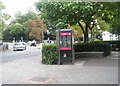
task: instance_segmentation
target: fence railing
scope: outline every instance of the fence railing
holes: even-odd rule
[[[8,50],[8,44],[2,44],[4,45],[0,45],[0,51]]]

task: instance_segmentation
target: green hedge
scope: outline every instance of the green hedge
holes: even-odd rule
[[[117,47],[119,52],[120,50],[120,41],[102,41],[108,43],[112,46],[112,50],[115,51],[116,51],[116,49]]]
[[[107,56],[111,54],[111,46],[107,43],[78,43],[74,44],[75,53],[76,52],[97,52],[102,51],[104,56]]]
[[[57,64],[58,58],[58,50],[56,49],[58,49],[56,44],[44,44],[42,47],[42,63],[47,64]]]
[[[93,43],[107,43],[111,46],[113,51],[119,51],[120,51],[120,40],[115,40],[117,41],[112,40],[114,41],[96,41]],[[118,50],[117,49],[118,47]]]
[[[76,52],[94,52],[92,51],[97,52],[98,52],[102,51],[104,56],[107,56],[111,54],[111,46],[107,43],[102,43],[104,42],[100,43],[78,43],[74,44],[75,53]],[[42,63],[47,64],[57,64],[58,60],[58,48],[56,44],[44,44],[42,47]]]

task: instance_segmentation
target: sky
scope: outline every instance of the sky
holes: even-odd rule
[[[31,10],[35,11],[35,8],[34,3],[38,1],[39,0],[0,0],[3,4],[4,6],[5,4],[5,10],[3,12],[7,13],[13,17],[14,17],[15,14],[19,11],[23,13],[24,14],[25,12],[26,14],[28,10],[33,9]]]

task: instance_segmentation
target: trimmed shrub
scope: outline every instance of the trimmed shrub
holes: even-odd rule
[[[107,56],[111,54],[111,46],[107,43],[78,43],[74,44],[75,53],[76,52],[98,52],[102,51],[104,56]]]
[[[44,44],[42,47],[42,63],[47,64],[57,64],[58,58],[58,54],[57,45],[55,44]]]
[[[96,41],[93,43],[107,43],[111,46],[113,51],[120,51],[120,40],[115,40],[117,41],[112,40],[114,41],[110,40],[112,41]],[[119,50],[116,49],[117,47],[118,49]]]
[[[119,52],[120,50],[120,41],[104,41],[102,42],[107,42],[108,43],[112,46],[112,50],[115,51],[116,51],[116,49],[117,47]]]
[[[106,56],[110,55],[111,53],[111,46],[107,43],[99,42],[101,43],[78,43],[74,44],[74,48],[75,52],[103,52],[103,55]],[[42,47],[42,63],[45,64],[57,64],[58,60],[58,48],[56,44],[44,44]]]

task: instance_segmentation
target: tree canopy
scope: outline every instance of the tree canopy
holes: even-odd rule
[[[110,7],[108,6],[109,2],[103,3],[105,2],[61,2],[45,3],[37,2],[36,5],[36,7],[41,14],[44,20],[49,21],[51,23],[56,24],[54,25],[61,27],[59,26],[66,27],[66,29],[68,24],[72,26],[73,25],[78,24],[84,35],[84,42],[88,42],[89,41],[88,37],[89,29],[92,32],[95,26],[100,25],[100,29],[101,29],[105,30],[110,28],[108,24],[109,19],[108,17],[110,17],[114,15],[112,14],[113,15],[110,14],[106,15],[106,14],[108,10],[107,8],[106,10],[106,6],[107,6],[108,9]],[[84,24],[84,25],[82,24],[83,22]],[[108,19],[104,19],[107,18],[108,18]],[[97,23],[96,21],[97,19]],[[101,25],[102,24],[104,25]]]
[[[106,13],[105,11],[104,15],[109,15],[105,18],[104,16],[103,19],[104,19],[110,24],[111,28],[110,27],[110,32],[119,36],[120,36],[120,2],[115,2],[117,3],[113,2],[115,3],[110,3],[108,4],[104,3]],[[120,37],[119,38],[120,40]]]
[[[5,8],[5,7],[1,1],[0,2],[0,40],[3,39],[2,35],[4,34],[2,33],[4,28],[6,27],[5,21],[9,19],[10,19],[11,16],[9,14],[3,13],[3,11]]]
[[[18,41],[22,36],[24,40],[32,39],[41,40],[42,38],[42,29],[45,29],[46,28],[44,23],[43,22],[37,14],[31,11],[27,11],[29,12],[25,14],[21,14],[20,12],[15,15],[16,19],[15,17],[15,21],[14,19],[10,24],[4,31],[4,39],[7,40],[13,40],[11,39],[16,38]]]
[[[95,38],[92,36],[98,35],[102,32],[101,31],[107,30],[112,31],[110,32],[119,36],[120,34],[120,11],[120,2],[53,2],[49,3],[45,2],[36,2],[35,4],[36,8],[39,12],[39,14],[37,14],[31,11],[29,11],[25,14],[23,14],[20,12],[18,12],[15,16],[15,20],[13,20],[7,28],[5,24],[5,20],[9,19],[10,17],[9,15],[2,12],[3,9],[5,9],[5,6],[0,1],[0,40],[2,37],[2,29],[6,27],[6,29],[4,29],[3,34],[4,39],[11,39],[15,38],[19,39],[22,35],[24,39],[32,39],[41,40],[43,35],[44,34],[45,37],[43,38],[47,39],[47,34],[47,33],[42,33],[46,30],[45,29],[49,27],[49,26],[53,28],[53,29],[49,31],[52,31],[52,33],[48,35],[52,38],[55,38],[52,36],[55,36],[55,30],[57,29],[70,28],[74,30],[75,34],[75,38],[78,39],[83,36],[84,40],[84,42],[88,42],[93,40]],[[91,34],[91,40],[89,39],[88,34]]]

